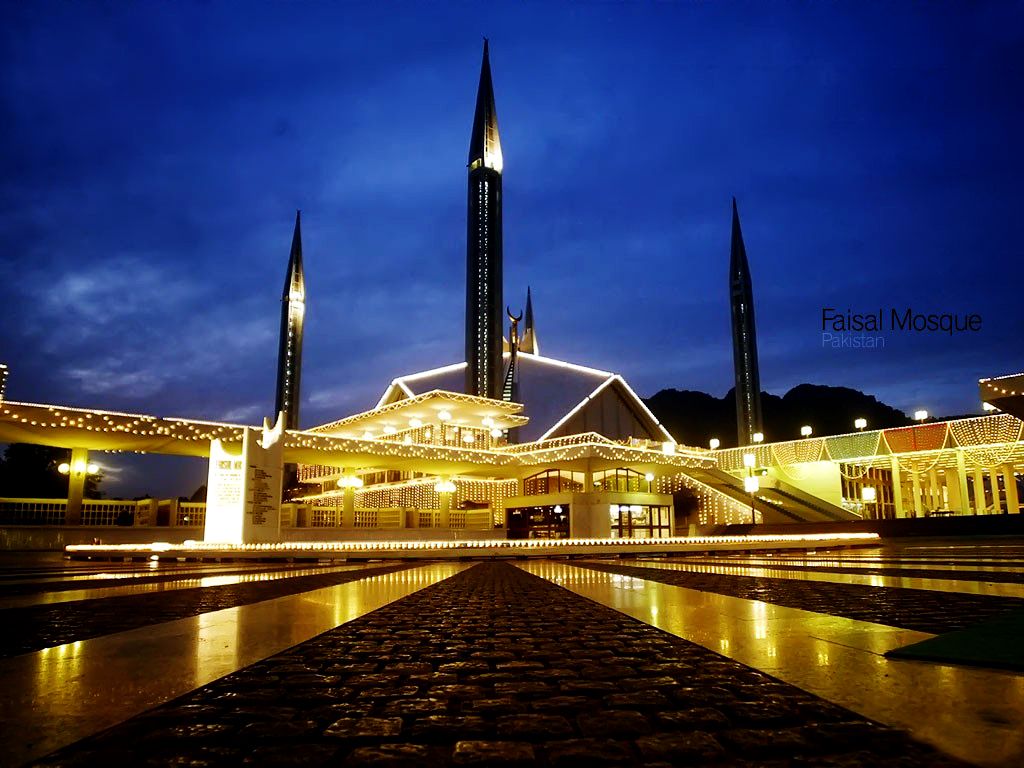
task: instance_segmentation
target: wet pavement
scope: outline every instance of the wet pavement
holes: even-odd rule
[[[875,724],[788,684],[584,598],[507,563],[480,563],[455,575],[33,763],[40,766],[114,765],[577,766],[632,765],[838,766],[961,766],[895,729]]]

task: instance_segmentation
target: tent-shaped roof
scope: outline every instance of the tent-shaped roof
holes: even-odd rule
[[[675,442],[626,382],[616,374],[519,351],[517,358],[519,369],[519,399],[524,405],[523,413],[530,421],[518,429],[518,442],[527,442],[579,432],[594,431],[613,439],[635,438]],[[377,408],[433,390],[459,391],[464,387],[465,363],[458,363],[440,368],[396,378],[389,386],[377,404]]]

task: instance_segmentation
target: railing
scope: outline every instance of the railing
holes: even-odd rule
[[[280,521],[282,529],[300,527],[304,511],[305,525],[311,528],[373,529],[440,528],[440,510],[393,508],[357,508],[347,516],[341,507],[306,507],[296,504],[282,504]],[[206,503],[145,499],[137,501],[109,500],[82,500],[81,524],[88,526],[157,526],[204,527],[206,518]],[[63,499],[20,499],[0,498],[0,525],[64,525],[67,501]],[[504,524],[504,511],[486,508],[475,510],[452,510],[449,514],[449,528],[461,530],[487,530]]]

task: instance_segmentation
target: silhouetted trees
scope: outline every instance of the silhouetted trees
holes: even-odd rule
[[[800,384],[781,397],[764,392],[761,396],[765,441],[772,442],[799,438],[801,426],[810,425],[816,437],[854,432],[854,419],[866,418],[869,430],[909,425],[912,420],[900,411],[880,402],[874,397],[850,388]],[[731,390],[721,399],[701,392],[666,389],[644,401],[659,420],[677,440],[688,445],[707,447],[711,438],[718,437],[722,447],[734,447],[737,443],[735,391]]]

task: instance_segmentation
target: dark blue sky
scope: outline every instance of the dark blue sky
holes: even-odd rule
[[[1024,118],[1024,8],[1018,3],[537,3],[157,2],[7,3],[0,6],[0,239],[5,278],[0,284],[0,360],[11,367],[8,398],[253,423],[272,410],[281,291],[296,207],[301,208],[308,293],[302,420],[305,427],[371,407],[393,376],[462,359],[463,344],[466,158],[484,34],[489,38],[504,156],[505,297],[515,310],[532,286],[541,353],[621,373],[643,397],[667,387],[723,394],[733,385],[727,282],[732,195],[736,195],[753,279],[763,389],[780,395],[800,382],[853,386],[905,411],[923,407],[938,415],[978,412],[977,378],[1020,370],[1024,347],[1019,296]],[[972,334],[885,333],[883,350],[822,348],[821,308],[980,314],[982,330]]]

